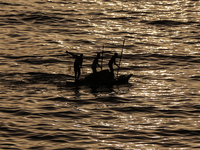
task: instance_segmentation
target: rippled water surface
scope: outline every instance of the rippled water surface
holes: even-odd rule
[[[119,1],[109,0],[76,0],[72,1],[64,0],[1,0],[0,5],[0,112],[0,149],[14,149],[18,150],[31,149],[45,150],[88,149],[104,149],[108,150],[133,149],[200,149],[200,105],[199,101],[200,95],[200,58],[200,2],[196,0],[178,0],[174,1],[168,0],[163,1],[145,0],[123,0]],[[97,52],[101,52],[104,44],[104,51],[103,68],[107,70],[110,57],[116,52],[121,55],[123,39],[126,39],[119,74],[133,74],[128,84],[93,88],[86,86],[66,86],[66,81],[73,81],[73,60],[65,51],[85,54],[81,78],[91,72],[91,64]]]

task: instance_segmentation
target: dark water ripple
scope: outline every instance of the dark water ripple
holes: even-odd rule
[[[142,21],[142,24],[144,22],[148,24],[154,25],[158,25],[171,26],[185,25],[189,25],[194,24],[199,22],[188,21],[188,22],[175,21],[171,20],[159,20],[157,21],[152,21],[150,22]]]

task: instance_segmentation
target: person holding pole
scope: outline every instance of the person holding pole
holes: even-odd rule
[[[116,52],[111,58],[108,64],[109,68],[110,68],[110,72],[111,72],[113,79],[114,77],[114,73],[113,64],[115,64],[119,69],[119,66],[116,62],[116,58],[120,58]]]
[[[81,74],[81,70],[83,61],[83,54],[77,55],[73,53],[67,51],[65,52],[69,54],[75,59],[74,64],[74,69],[75,77],[75,81],[78,81]]]
[[[100,58],[100,53],[98,53],[93,62],[91,67],[93,71],[94,74],[98,71],[96,70],[97,66],[99,66],[102,70],[102,66],[99,65],[98,61]]]
[[[114,56],[112,56],[110,60],[108,65],[112,74],[113,79],[114,78],[114,74],[113,65],[114,64],[118,67],[117,74],[117,78],[118,76],[118,75],[120,67],[122,57],[123,53],[124,43],[125,45],[125,39],[124,39],[122,47],[121,56],[118,56],[117,52],[116,54],[115,52]],[[116,58],[120,58],[119,62],[119,66],[117,63],[116,65]]]

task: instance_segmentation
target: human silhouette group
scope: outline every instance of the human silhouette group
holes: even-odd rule
[[[81,73],[81,70],[83,62],[83,54],[76,54],[66,51],[67,54],[69,54],[75,59],[74,64],[75,82],[76,81],[78,81],[80,77]],[[116,58],[120,58],[117,53],[114,53],[114,54],[109,61],[108,66],[110,70],[110,74],[111,72],[113,79],[114,77],[114,73],[113,64],[117,66],[119,69],[119,66],[116,62]],[[100,56],[100,53],[97,53],[96,57],[95,57],[91,66],[93,73],[94,74],[98,73],[97,72],[97,67],[100,67],[102,71],[102,67],[99,63],[99,59],[103,59],[104,58]]]

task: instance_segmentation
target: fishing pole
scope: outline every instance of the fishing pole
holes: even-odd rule
[[[103,59],[104,46],[103,44],[102,52],[102,56],[101,67],[101,71],[102,71]]]
[[[125,40],[124,38],[122,47],[121,56],[119,61],[119,65],[117,73],[117,78],[118,76],[118,75],[120,67],[122,57],[123,53],[124,43],[125,45]]]

